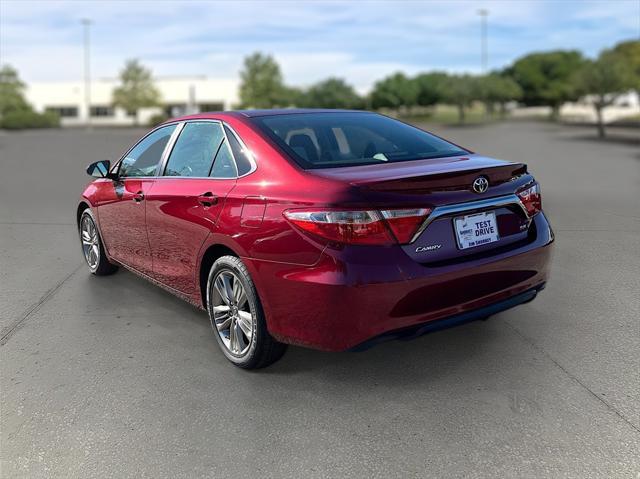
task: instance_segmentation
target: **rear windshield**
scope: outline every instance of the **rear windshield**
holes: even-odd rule
[[[444,140],[404,123],[378,114],[364,112],[324,113],[325,112],[286,114],[251,118],[253,122],[282,148],[304,169],[341,167],[370,164],[397,162],[462,155],[469,152]]]

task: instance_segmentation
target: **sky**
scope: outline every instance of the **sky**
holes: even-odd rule
[[[0,63],[16,67],[25,82],[81,80],[83,71],[82,17],[91,19],[91,69],[93,78],[116,77],[126,59],[138,58],[158,76],[186,76],[193,75],[237,79],[245,56],[255,51],[272,54],[280,65],[287,85],[305,86],[330,76],[344,78],[363,93],[377,80],[397,70],[411,74],[429,70],[477,73],[481,71],[479,9],[488,9],[488,34],[489,68],[494,69],[505,67],[518,57],[531,52],[558,49],[578,49],[590,57],[622,40],[640,38],[640,0],[542,0],[358,1],[291,0],[281,1],[172,1],[168,0],[138,1],[125,0],[61,1],[0,0]]]

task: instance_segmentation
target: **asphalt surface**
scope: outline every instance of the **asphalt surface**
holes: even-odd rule
[[[0,477],[100,477],[513,477],[638,478],[640,473],[640,157],[638,143],[594,142],[591,129],[561,128],[542,123],[515,123],[482,127],[450,128],[439,133],[484,154],[526,162],[542,183],[544,204],[557,236],[552,276],[546,290],[533,302],[493,318],[406,342],[390,342],[363,353],[324,353],[292,347],[280,362],[261,372],[245,372],[230,365],[218,349],[206,315],[127,272],[103,278],[92,277],[84,267],[74,222],[76,200],[87,179],[83,166],[94,160],[114,159],[141,131],[128,130],[0,132],[0,387]]]

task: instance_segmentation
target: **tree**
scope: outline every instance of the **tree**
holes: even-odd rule
[[[619,95],[629,90],[636,79],[631,68],[620,56],[610,51],[605,51],[594,61],[587,62],[577,74],[577,84],[581,92],[592,96],[593,105],[596,111],[598,135],[601,139],[606,136],[603,118],[603,109],[612,104]]]
[[[551,52],[529,54],[516,61],[512,67],[508,70],[508,74],[519,84],[523,92],[522,100],[524,104],[532,106],[541,105],[551,106],[551,116],[555,119],[559,116],[560,107],[567,101],[577,101],[579,93],[573,80],[576,71],[580,69],[585,62],[579,51],[553,51]]]
[[[56,113],[50,112],[39,113],[28,107],[24,109],[8,111],[1,119],[0,124],[0,128],[11,130],[29,129],[36,128],[49,128],[58,127],[60,123],[59,117]]]
[[[443,101],[443,93],[449,78],[448,74],[441,72],[432,72],[418,75],[413,80],[416,86],[417,90],[416,104],[420,106],[433,106]]]
[[[138,110],[142,108],[157,106],[160,101],[160,94],[153,83],[151,71],[142,66],[138,60],[134,59],[126,61],[124,68],[120,74],[121,85],[113,90],[113,104],[126,110],[129,114],[134,116],[134,123],[138,125]]]
[[[506,106],[507,102],[520,101],[524,95],[522,89],[516,81],[507,76],[499,76],[500,79],[499,84],[500,85],[496,99],[497,102],[500,106],[500,114],[503,118],[506,114]]]
[[[0,120],[8,113],[16,111],[26,110],[30,108],[25,99],[23,93],[25,85],[19,78],[17,71],[9,65],[4,65],[0,70]]]
[[[402,107],[410,107],[416,105],[418,94],[418,89],[417,84],[402,73],[398,72],[375,83],[371,96],[371,101],[373,108],[391,108],[397,110]]]
[[[617,56],[627,64],[634,78],[631,82],[631,88],[635,90],[640,100],[640,40],[632,40],[628,41],[622,42],[613,47],[610,53]]]
[[[288,91],[284,85],[282,76],[279,65],[271,56],[257,52],[245,58],[244,63],[244,69],[240,72],[241,81],[239,94],[242,107],[247,108],[271,108],[275,106],[288,106]]]
[[[456,105],[458,112],[458,120],[460,124],[464,123],[466,114],[466,109],[479,97],[478,90],[478,84],[477,79],[469,75],[455,75],[450,77],[443,90],[443,101],[451,105]]]
[[[477,79],[478,85],[478,97],[485,105],[486,111],[489,116],[493,115],[495,110],[495,104],[500,105],[500,110],[503,117],[506,112],[506,104],[510,101],[519,100],[522,96],[522,91],[519,85],[511,78],[496,73],[492,73],[487,75],[482,76]]]
[[[337,78],[330,78],[313,85],[301,96],[299,106],[317,108],[328,108],[351,109],[362,108],[364,102],[351,85],[347,84],[343,79]]]
[[[281,100],[278,102],[284,107],[303,107],[305,104],[305,97],[306,93],[303,89],[298,87],[284,86]]]
[[[24,97],[24,91],[25,85],[20,79],[17,71],[9,65],[4,65],[0,70],[0,128],[9,129],[44,128],[55,127],[59,126],[59,118],[57,114],[51,112],[39,113],[35,111],[27,102]]]

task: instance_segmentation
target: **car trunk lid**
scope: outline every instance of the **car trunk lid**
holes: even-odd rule
[[[427,194],[440,191],[470,191],[473,181],[479,176],[485,176],[489,181],[489,186],[496,186],[512,180],[526,173],[526,165],[519,163],[513,163],[477,155],[462,156],[402,162],[384,163],[369,165],[339,168],[311,170],[314,174],[328,178],[347,182],[355,186],[373,191],[386,192],[396,192],[406,194]]]

